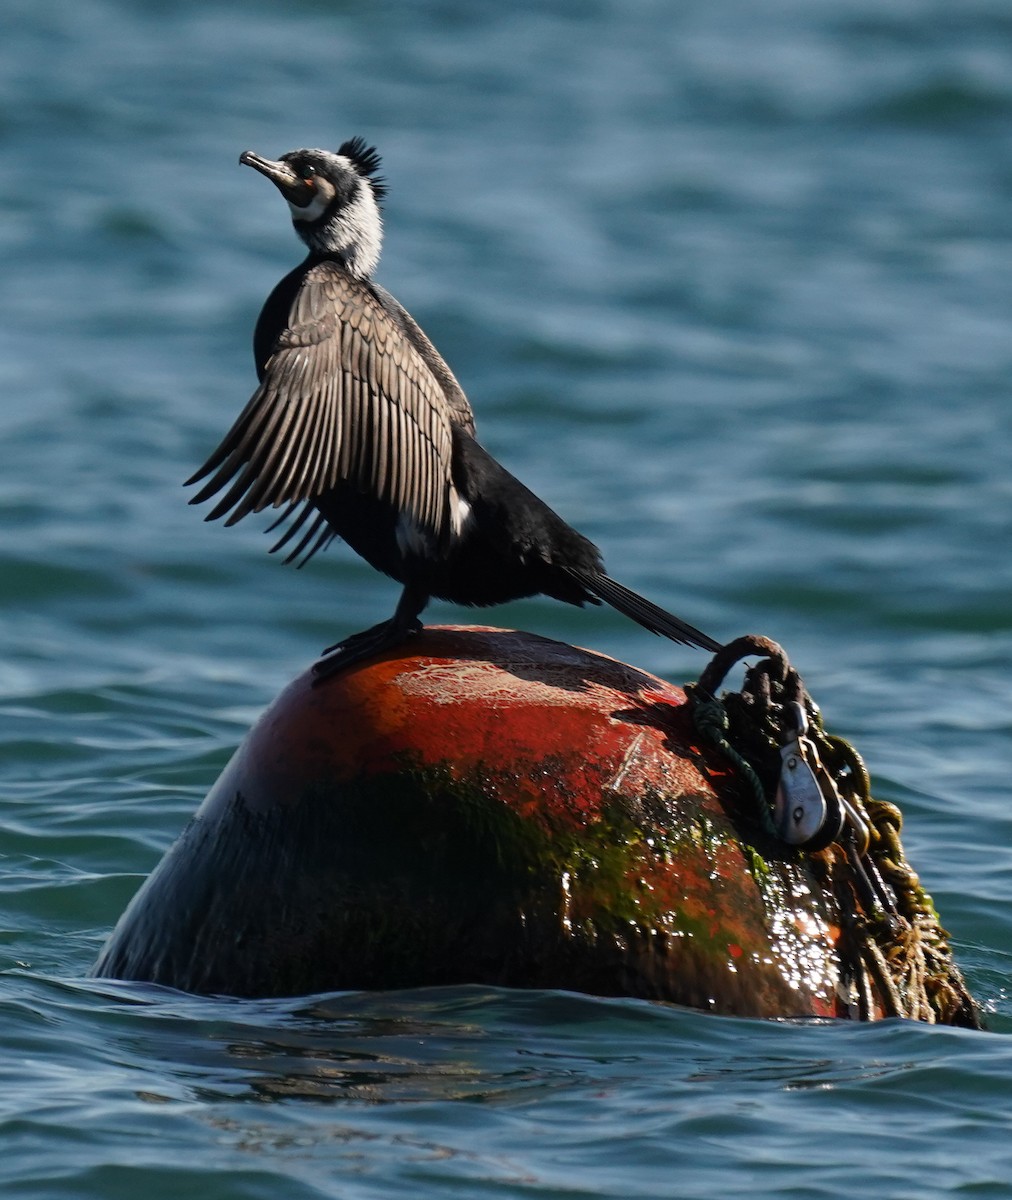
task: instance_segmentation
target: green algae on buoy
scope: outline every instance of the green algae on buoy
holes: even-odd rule
[[[771,840],[742,814],[741,792],[727,764],[700,742],[683,692],[656,677],[598,654],[525,633],[473,627],[429,628],[400,648],[314,687],[308,672],[283,691],[248,735],[190,823],[128,906],[93,970],[96,976],[151,981],[190,992],[255,997],[471,983],[561,989],[663,1000],[725,1014],[766,1017],[855,1015],[839,960],[840,913],[817,856],[803,855]]]

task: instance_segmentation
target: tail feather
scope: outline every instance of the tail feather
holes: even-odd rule
[[[714,653],[722,648],[720,643],[621,584],[602,573],[569,568],[569,573],[593,595],[655,634],[667,637],[682,644],[694,645]]]

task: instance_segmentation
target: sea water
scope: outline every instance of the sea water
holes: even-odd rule
[[[1012,11],[1003,0],[783,0],[672,4],[658,0],[270,3],[8,0],[0,12],[0,439],[0,1194],[8,1198],[268,1200],[479,1197],[1012,1196],[1010,901],[1012,222]],[[872,768],[876,795],[902,806],[906,850],[936,902],[990,1031],[974,1033],[894,1021],[875,1024],[730,1020],[640,1001],[471,988],[246,1002],[86,978],[103,939],[267,702],[326,645],[391,613],[398,590],[337,544],[299,573],[266,556],[265,520],[206,526],[181,486],[235,417],[254,386],[250,334],[263,297],[301,255],[280,197],[237,156],[337,144],[356,133],[380,147],[390,188],[381,279],[422,323],[470,393],[487,448],[603,549],[611,573],[720,639],[757,631],[783,643],[834,730],[852,739]],[[533,600],[479,616],[601,650],[680,682],[697,677],[706,656],[650,636],[613,613]],[[431,621],[474,616],[434,603]]]

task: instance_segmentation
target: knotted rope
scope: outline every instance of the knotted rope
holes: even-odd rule
[[[896,806],[872,797],[870,776],[860,755],[848,741],[825,731],[821,714],[780,645],[767,638],[746,635],[720,649],[695,684],[687,687],[697,732],[731,763],[751,803],[751,813],[767,836],[781,837],[772,812],[782,767],[781,748],[789,736],[788,706],[799,703],[809,719],[806,734],[820,766],[820,785],[850,816],[844,823],[801,848],[820,859],[840,911],[842,926],[839,948],[842,982],[850,985],[858,1018],[868,1020],[879,1010],[884,1015],[981,1028],[980,1014],[953,960],[948,939],[929,896],[906,859],[900,838],[903,817]],[[716,694],[728,672],[746,658],[760,659],[746,669],[741,691]]]

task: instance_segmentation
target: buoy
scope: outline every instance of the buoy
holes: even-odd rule
[[[308,671],[286,688],[252,729],[191,821],[125,911],[93,970],[96,976],[156,982],[194,993],[256,997],[472,983],[571,990],[663,1000],[719,1013],[762,1017],[854,1015],[854,996],[841,971],[839,905],[818,858],[769,838],[751,819],[733,771],[697,734],[683,690],[612,658],[526,633],[478,627],[429,627],[409,643],[314,688]],[[885,1011],[873,993],[870,1017]]]

